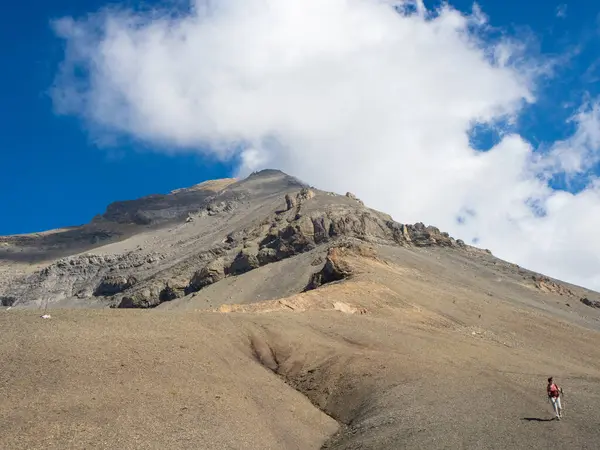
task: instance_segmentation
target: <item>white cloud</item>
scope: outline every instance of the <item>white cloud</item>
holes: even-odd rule
[[[342,192],[352,190],[373,207],[390,213],[401,222],[425,221],[466,240],[475,239],[501,257],[560,278],[600,289],[600,280],[593,269],[600,267],[600,240],[594,238],[600,222],[600,187],[594,183],[577,195],[550,190],[545,179],[556,170],[582,170],[597,158],[597,106],[585,109],[575,118],[578,127],[574,137],[558,144],[543,158],[520,136],[507,133],[499,144],[484,154],[470,148],[468,132],[475,123],[515,122],[525,103],[534,101],[536,76],[548,69],[525,58],[523,43],[506,40],[490,43],[479,38],[486,30],[486,18],[478,6],[470,17],[446,7],[432,14],[421,3],[386,0],[222,0],[218,2],[196,0],[191,14],[159,18],[113,11],[82,20],[63,19],[54,26],[67,43],[66,58],[53,95],[58,112],[82,114],[94,127],[124,133],[173,151],[204,151],[228,159],[242,145],[240,173],[266,167],[280,168],[322,188]],[[406,16],[393,11],[412,4]],[[73,76],[82,69],[86,77]]]
[[[566,140],[554,143],[553,147],[548,158],[543,161],[548,165],[552,172],[563,172],[568,175],[576,175],[588,172],[591,169],[600,161],[600,105],[597,101],[593,103],[583,105],[575,115],[569,121],[576,123],[576,132]]]
[[[556,9],[556,17],[561,18],[566,18],[567,14],[567,5],[565,4],[560,4]]]

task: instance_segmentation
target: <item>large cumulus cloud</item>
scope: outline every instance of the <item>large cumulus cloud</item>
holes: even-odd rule
[[[177,14],[107,10],[83,19],[63,18],[55,23],[56,32],[67,41],[65,58],[52,93],[58,113],[80,114],[93,132],[127,134],[168,152],[189,151],[206,152],[223,159],[238,158],[240,175],[265,167],[278,167],[319,187],[340,192],[352,190],[370,206],[390,213],[401,222],[425,221],[492,250],[497,256],[569,281],[600,289],[600,240],[595,237],[600,221],[600,185],[590,171],[598,159],[600,117],[596,103],[585,106],[574,116],[575,134],[540,153],[520,135],[509,131],[526,104],[535,101],[536,78],[548,69],[543,63],[525,58],[523,42],[500,38],[490,41],[486,19],[477,7],[467,16],[448,6],[431,12],[419,1],[365,0],[197,0]],[[472,149],[470,132],[477,123],[500,130],[501,139],[487,152]],[[551,189],[550,182],[557,174],[585,180],[576,194]]]

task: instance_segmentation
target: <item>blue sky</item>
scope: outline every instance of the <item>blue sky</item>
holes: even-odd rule
[[[0,147],[2,155],[2,175],[0,179],[0,235],[32,232],[85,223],[115,200],[135,198],[157,192],[162,193],[207,179],[227,175],[232,167],[194,154],[175,157],[150,151],[140,144],[105,148],[98,148],[79,119],[55,115],[48,91],[52,85],[58,66],[64,56],[64,43],[56,37],[50,26],[51,20],[67,15],[84,15],[105,6],[108,2],[91,0],[80,1],[70,0],[38,1],[11,2],[8,13],[0,15],[0,58],[4,62],[0,75]]]
[[[107,2],[96,0],[24,0],[10,3],[0,18],[2,70],[0,74],[0,147],[2,154],[2,175],[0,179],[0,234],[22,233],[84,223],[115,200],[133,198],[153,193],[163,193],[175,188],[194,184],[203,180],[231,175],[233,165],[191,153],[172,156],[132,141],[115,147],[99,148],[80,117],[55,115],[49,91],[64,55],[64,41],[58,38],[50,26],[51,20],[65,16],[79,17],[105,6]],[[536,41],[542,54],[565,58],[554,76],[538,86],[537,101],[520,115],[517,127],[521,135],[536,144],[563,139],[573,132],[573,125],[565,122],[586,97],[600,95],[600,37],[598,23],[599,6],[589,1],[572,2],[505,0],[485,0],[479,3],[492,25],[500,28],[502,32]],[[474,137],[475,145],[485,149],[494,139],[484,132]],[[459,0],[450,3],[460,10],[470,11],[473,3]],[[560,7],[565,10],[564,16],[557,16]],[[555,186],[565,188],[559,179]]]

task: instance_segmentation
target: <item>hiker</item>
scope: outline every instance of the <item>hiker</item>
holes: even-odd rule
[[[554,383],[552,376],[548,380],[547,391],[548,397],[552,405],[557,419],[560,420],[562,417],[562,409],[560,397],[562,393],[562,389],[558,385]]]

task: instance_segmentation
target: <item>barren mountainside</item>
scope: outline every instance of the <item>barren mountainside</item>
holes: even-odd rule
[[[600,295],[497,259],[488,251],[470,246],[429,224],[400,224],[386,214],[369,208],[351,193],[340,195],[319,190],[279,171],[266,169],[241,180],[213,180],[166,194],[113,203],[87,225],[32,234],[0,237],[0,328],[4,344],[0,349],[4,369],[0,381],[1,448],[382,448],[595,448],[600,438],[600,347]],[[545,397],[545,379],[552,374],[566,387],[567,416],[556,423]],[[53,318],[40,319],[40,310]]]
[[[468,249],[465,245],[432,227],[400,225],[386,215],[369,209],[349,194],[345,197],[312,189],[291,177],[276,171],[262,171],[238,183],[233,180],[218,180],[179,190],[167,195],[155,195],[136,200],[111,204],[103,215],[97,217],[88,225],[44,234],[3,238],[2,257],[7,263],[16,262],[9,284],[5,278],[2,294],[3,301],[14,306],[38,305],[68,305],[70,301],[90,299],[100,301],[107,306],[128,307],[151,307],[196,291],[226,276],[232,276],[303,253],[345,238],[356,238],[366,242],[404,246],[428,246],[435,245]],[[36,264],[40,266],[31,273],[30,266]]]
[[[154,195],[136,200],[113,203],[89,224],[69,229],[23,236],[0,237],[0,255],[3,271],[0,295],[3,305],[48,307],[67,306],[154,307],[162,303],[193,294],[218,281],[309,252],[323,259],[324,252],[334,244],[353,239],[366,243],[409,249],[440,247],[507,272],[540,290],[555,289],[570,293],[570,288],[494,258],[489,253],[467,245],[432,226],[399,224],[386,214],[369,209],[350,193],[345,196],[319,191],[279,171],[265,170],[240,181],[229,179],[212,181],[163,195]],[[302,281],[308,285],[309,281],[305,276]],[[240,300],[251,302],[252,298]]]

